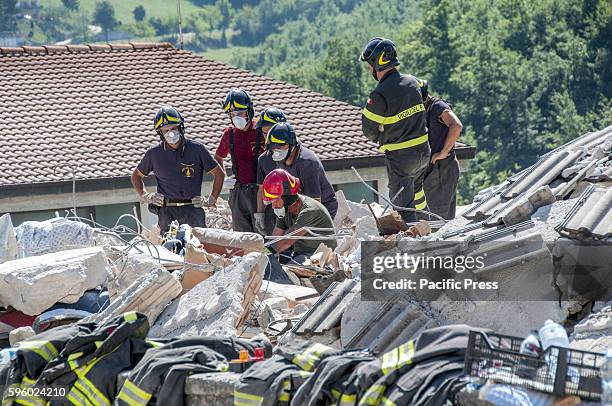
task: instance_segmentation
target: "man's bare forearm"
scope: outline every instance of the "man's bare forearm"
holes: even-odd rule
[[[130,179],[133,186],[135,190],[139,197],[142,197],[146,191],[144,187],[143,177],[139,175],[139,174],[136,169],[132,174]]]
[[[218,198],[221,192],[223,185],[224,180],[225,178],[225,174],[221,167],[219,166],[218,166],[212,171],[211,172],[214,177],[212,189],[211,194],[214,198]]]
[[[449,129],[444,146],[442,151],[447,154],[452,150],[456,142],[459,138],[462,129],[461,125],[452,125]]]

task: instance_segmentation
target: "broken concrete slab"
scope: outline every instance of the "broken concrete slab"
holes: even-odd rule
[[[545,301],[448,301],[439,300],[429,304],[430,309],[437,313],[436,319],[442,324],[466,324],[490,329],[500,334],[526,337],[532,329],[541,327],[548,318],[556,322],[563,322],[569,314],[566,302],[560,306],[558,302]]]
[[[288,301],[286,298],[280,297],[273,297],[266,299],[263,301],[264,305],[268,306],[269,308],[273,310],[277,310],[288,309],[289,307]]]
[[[90,247],[81,249],[71,250],[14,260],[0,264],[0,306],[10,306],[29,315],[38,315],[58,302],[69,303],[76,303],[86,290],[105,284],[110,273],[110,269],[103,249],[99,247]]]
[[[380,235],[376,221],[371,215],[360,218],[356,220],[355,227],[354,235],[356,239],[369,241],[374,240],[381,240],[383,239]]]
[[[260,289],[259,296],[260,300],[265,300],[269,298],[280,297],[286,299],[290,308],[297,306],[299,304],[304,304],[309,307],[317,301],[319,295],[315,289],[303,286],[279,284],[271,281],[263,281]]]
[[[11,331],[9,334],[9,342],[11,347],[15,347],[20,342],[36,335],[36,334],[32,327],[27,326],[25,327],[20,327]]]
[[[15,228],[15,233],[17,238],[19,250],[19,255],[21,258],[75,249],[93,246],[93,228],[86,224],[78,221],[74,221],[60,217],[56,217],[42,222],[34,221],[27,221]]]
[[[350,223],[349,214],[350,216],[350,208],[348,205],[347,200],[342,190],[338,190],[336,193],[336,199],[338,203],[338,208],[335,216],[333,220],[335,230],[337,231]]]
[[[353,202],[346,199],[342,191],[338,191],[336,195],[338,202],[338,210],[334,220],[334,226],[336,230],[338,230],[343,227],[356,224],[359,219],[365,217],[372,217],[372,213],[366,204]],[[373,202],[370,206],[375,215],[379,217],[383,214],[384,208],[377,203]]]
[[[112,275],[109,280],[108,285],[109,297],[112,302],[136,280],[142,276],[160,267],[159,261],[148,255],[144,254],[137,254],[133,255],[122,255],[112,266]]]
[[[216,268],[221,268],[229,266],[233,262],[231,258],[228,258],[222,255],[207,252],[204,248],[189,243],[186,247],[184,260],[185,264],[183,269],[187,271],[188,270],[208,271],[212,272]]]
[[[120,314],[131,311],[136,311],[146,315],[151,326],[154,323],[158,316],[170,302],[180,294],[182,290],[181,285],[175,277],[167,271],[158,267],[147,274],[142,275],[118,296],[114,300],[106,309],[101,312],[86,318],[86,320],[101,323],[105,322]]]
[[[201,335],[207,336],[214,335],[236,335],[250,314],[251,306],[260,289],[265,268],[267,264],[267,259],[262,253],[250,253],[245,256],[237,259],[231,266],[217,271],[212,277],[202,282],[168,306],[150,330],[149,336],[162,338],[173,337],[181,337]]]
[[[607,306],[599,311],[590,315],[575,326],[573,334],[570,337],[570,347],[576,349],[604,353],[608,348],[612,348],[612,306]]]
[[[256,233],[237,232],[219,229],[194,227],[192,230],[194,236],[202,243],[202,247],[206,252],[229,256],[237,255],[241,256],[253,252],[261,252],[264,248],[264,240],[262,236]]]
[[[10,214],[5,214],[0,217],[0,263],[7,262],[5,261],[13,260],[18,258],[18,248],[16,236],[14,230],[11,219]]]

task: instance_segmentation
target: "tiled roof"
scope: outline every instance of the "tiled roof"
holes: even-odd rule
[[[598,188],[593,185],[589,185],[582,194],[562,222],[556,229],[563,234],[567,234],[571,237],[581,238],[582,237],[591,237],[597,239],[607,238],[612,236],[612,188]]]
[[[278,106],[286,112],[305,145],[314,150],[324,160],[364,157],[378,155],[375,145],[362,136],[359,108],[302,88],[239,69],[173,48],[170,44],[127,44],[123,45],[95,45],[0,48],[0,114],[0,151],[0,185],[53,182],[66,179],[72,164],[79,179],[111,178],[128,176],[147,148],[157,142],[158,137],[152,130],[152,119],[158,107],[167,103],[176,106],[185,116],[188,138],[201,140],[213,153],[228,122],[220,107],[220,101],[231,87],[244,87],[254,97],[256,112],[266,106]]]
[[[597,176],[593,181],[605,180],[610,166],[608,155],[612,144],[612,125],[599,131],[587,133],[568,143],[546,154],[533,165],[514,176],[494,192],[477,199],[461,216],[471,220],[482,220],[500,212],[513,204],[513,200],[519,196],[536,190],[545,185],[549,185],[558,200],[567,197],[575,188],[577,183],[585,179],[590,180],[589,176],[597,169]]]

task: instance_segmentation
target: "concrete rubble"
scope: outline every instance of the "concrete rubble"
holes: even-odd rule
[[[250,337],[264,333],[274,342],[285,343],[298,338],[329,345],[338,349],[369,349],[380,355],[434,327],[460,323],[490,329],[499,334],[521,337],[550,319],[570,327],[572,348],[601,353],[612,346],[612,297],[599,297],[588,291],[572,292],[561,283],[560,270],[564,266],[561,247],[568,242],[581,246],[611,244],[612,127],[597,133],[589,133],[545,155],[531,167],[479,193],[457,218],[449,221],[423,221],[406,226],[395,211],[376,203],[348,201],[340,190],[337,194],[339,207],[333,226],[340,237],[335,251],[323,244],[303,265],[283,267],[295,285],[284,285],[262,280],[268,261],[262,235],[231,231],[231,210],[221,199],[216,209],[206,209],[209,228],[193,228],[181,256],[162,247],[163,239],[155,227],[142,233],[150,244],[138,237],[130,242],[112,230],[97,230],[80,222],[63,219],[25,223],[14,230],[9,215],[0,216],[0,305],[36,316],[58,303],[75,303],[89,288],[107,287],[110,304],[105,309],[86,317],[84,321],[104,322],[120,314],[133,310],[146,314],[150,324],[149,338],[167,338],[220,335]],[[370,301],[362,299],[361,280],[362,241],[384,242],[383,254],[390,255],[400,242],[423,252],[419,242],[458,244],[466,255],[486,254],[485,266],[473,275],[507,283],[506,293],[485,298],[474,294],[461,295],[450,290],[430,301],[411,299]],[[189,378],[185,388],[186,404],[229,404],[239,374],[198,374]],[[585,260],[584,255],[573,265],[583,273],[601,266],[601,262]],[[15,329],[10,334],[11,346],[34,332],[28,327]],[[515,299],[530,292],[534,300]]]
[[[4,262],[18,258],[18,250],[17,241],[11,219],[10,214],[5,214],[0,217],[0,264]]]
[[[20,327],[15,329],[10,332],[9,337],[9,342],[12,347],[18,346],[18,343],[28,338],[32,337],[36,334],[32,327],[27,326],[25,327]]]
[[[115,301],[117,297],[138,279],[143,276],[160,267],[160,262],[149,255],[143,254],[128,255],[120,256],[117,260],[113,262],[112,268],[112,273],[107,285],[111,301]]]
[[[106,309],[91,316],[86,319],[88,321],[101,322],[105,322],[120,314],[131,311],[136,311],[146,315],[151,325],[156,321],[159,315],[169,303],[181,293],[182,289],[181,285],[177,279],[167,271],[159,267],[157,267],[151,271],[142,275],[138,278],[117,296],[112,299],[111,303]]]
[[[200,241],[202,249],[209,253],[214,253],[231,256],[236,255],[244,255],[253,252],[261,252],[264,247],[264,241],[261,235],[254,233],[235,232],[231,231],[209,228],[204,228],[194,227],[192,230],[194,236]]]
[[[105,253],[101,247],[90,247],[8,261],[0,265],[0,306],[10,306],[29,315],[37,315],[58,302],[74,303],[82,296],[85,291],[106,283],[110,272]]]
[[[212,277],[197,285],[166,308],[149,332],[150,337],[180,337],[202,335],[206,336],[218,334],[223,335],[236,335],[245,322],[251,306],[260,288],[267,261],[266,257],[259,253],[250,253],[236,260],[230,267],[219,270]]]
[[[605,352],[608,348],[612,348],[612,301],[608,305],[595,313],[590,314],[589,316],[574,326],[574,331],[570,338],[570,347],[586,351],[599,352]]]

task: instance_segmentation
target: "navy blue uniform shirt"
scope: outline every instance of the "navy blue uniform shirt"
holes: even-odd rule
[[[435,98],[427,110],[427,127],[429,130],[429,141],[432,155],[436,153],[441,152],[444,147],[448,133],[448,128],[441,118],[442,113],[446,110],[451,110],[451,108],[443,99]]]
[[[204,173],[211,171],[218,165],[204,145],[196,141],[186,140],[184,146],[174,150],[161,143],[148,149],[137,168],[140,172],[146,176],[153,172],[157,181],[157,192],[162,194],[169,199],[190,199],[201,194],[201,189]]]
[[[299,178],[303,194],[313,198],[320,198],[321,202],[325,207],[328,202],[335,201],[335,192],[332,185],[327,177],[321,161],[313,151],[301,145],[299,153],[291,166],[286,166],[280,162],[275,162],[269,152],[260,155],[258,162],[258,184],[262,185],[266,175],[273,170],[278,168],[287,170],[292,175]]]

